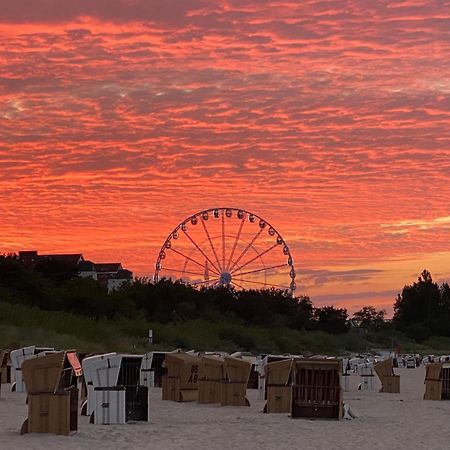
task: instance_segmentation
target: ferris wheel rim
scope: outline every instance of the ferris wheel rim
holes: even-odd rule
[[[222,211],[225,213],[221,217],[225,217],[227,211],[241,212],[247,216],[247,217],[252,216],[265,224],[261,231],[267,226],[269,230],[273,229],[273,235],[281,239],[281,243],[277,245],[283,245],[283,252],[286,250],[285,256],[289,259],[286,265],[291,268],[289,275],[291,280],[289,286],[285,287],[285,290],[289,291],[293,295],[296,289],[296,275],[294,261],[288,245],[281,234],[279,232],[271,223],[259,215],[243,208],[229,207],[225,207],[215,207],[204,209],[190,215],[176,225],[168,235],[165,240],[159,251],[155,266],[155,270],[153,278],[154,281],[158,279],[161,269],[157,269],[158,263],[161,263],[161,255],[167,247],[167,243],[172,241],[174,234],[182,228],[182,226],[190,222],[195,218],[201,218],[204,227],[204,222],[203,215],[211,212]],[[217,272],[222,272],[218,268]],[[227,216],[229,219],[231,216]],[[295,274],[292,276],[292,272]]]

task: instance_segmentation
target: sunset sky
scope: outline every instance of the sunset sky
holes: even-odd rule
[[[359,0],[325,1],[301,0],[0,0],[0,252],[37,249],[42,253],[80,252],[88,259],[100,262],[120,261],[137,275],[152,275],[159,249],[170,231],[187,216],[205,208],[231,206],[255,212],[275,226],[290,246],[297,272],[297,294],[309,294],[316,305],[337,304],[352,311],[370,303],[390,310],[397,294],[427,267],[438,282],[450,281],[450,4],[447,0]]]

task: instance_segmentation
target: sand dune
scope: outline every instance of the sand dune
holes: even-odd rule
[[[375,384],[376,390],[369,392],[353,390],[344,394],[344,398],[359,417],[352,421],[328,421],[292,419],[286,415],[262,414],[263,402],[257,400],[257,391],[249,391],[251,408],[222,407],[190,403],[180,404],[161,400],[161,389],[151,389],[151,422],[116,426],[96,426],[88,423],[88,417],[79,417],[79,432],[70,437],[41,434],[18,435],[21,425],[26,416],[25,394],[10,393],[9,385],[3,386],[0,402],[0,449],[162,449],[273,449],[332,450],[347,449],[444,450],[450,449],[450,401],[422,401],[424,389],[424,367],[414,369],[399,369],[395,371],[401,375],[401,394],[378,394],[379,382]],[[360,377],[352,376],[352,388],[356,388]]]

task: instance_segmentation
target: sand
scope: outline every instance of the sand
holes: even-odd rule
[[[10,393],[10,385],[3,385],[0,402],[0,449],[165,449],[295,449],[308,450],[328,449],[332,450],[345,449],[446,450],[450,450],[450,401],[423,401],[425,369],[421,367],[415,369],[395,369],[401,376],[401,394],[388,394],[378,393],[378,379],[374,391],[354,391],[360,378],[352,375],[352,391],[344,394],[345,400],[359,417],[354,420],[331,421],[292,419],[285,414],[262,414],[263,401],[257,400],[257,391],[249,390],[250,408],[224,407],[191,403],[182,404],[161,400],[161,390],[154,388],[150,392],[151,412],[151,422],[130,424],[118,426],[101,426],[90,424],[87,417],[79,417],[79,432],[69,437],[41,434],[19,435],[20,427],[27,414],[24,394]]]

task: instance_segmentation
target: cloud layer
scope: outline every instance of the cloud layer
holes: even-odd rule
[[[398,290],[421,272],[423,263],[443,280],[449,280],[450,110],[450,4],[446,1],[293,1],[99,0],[62,1],[0,0],[0,202],[1,248],[6,251],[37,247],[43,251],[81,251],[91,258],[121,260],[138,274],[151,274],[158,250],[174,225],[193,212],[217,205],[230,205],[254,211],[276,225],[289,244],[296,260],[300,291],[352,306],[354,292],[374,293]]]

